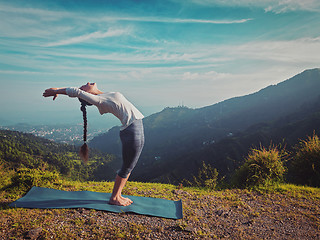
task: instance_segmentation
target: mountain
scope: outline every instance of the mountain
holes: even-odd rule
[[[220,140],[214,143],[186,152],[180,156],[162,163],[158,164],[156,174],[149,174],[145,169],[141,174],[139,169],[137,173],[141,180],[148,181],[180,183],[183,179],[192,180],[192,176],[197,174],[197,172],[201,167],[203,162],[217,168],[220,176],[231,177],[235,169],[239,167],[243,163],[251,148],[258,148],[261,146],[268,147],[272,144],[284,148],[288,151],[293,151],[295,146],[301,140],[305,140],[308,136],[312,136],[315,132],[319,137],[320,131],[320,97],[318,101],[305,109],[301,109],[293,114],[288,115],[273,122],[256,124],[247,129],[232,136]],[[288,181],[294,182],[290,170],[286,176]],[[290,168],[290,158],[285,164]]]
[[[317,110],[316,104],[319,100],[320,78],[320,69],[311,69],[303,72],[291,78],[276,85],[269,86],[255,93],[240,97],[236,97],[210,106],[196,109],[190,109],[185,107],[167,108],[144,119],[146,142],[143,152],[136,168],[132,175],[133,179],[148,181],[160,179],[165,182],[181,178],[184,171],[188,176],[198,170],[198,163],[202,158],[213,165],[224,175],[239,164],[239,160],[248,150],[253,143],[258,144],[264,140],[270,143],[271,137],[276,136],[272,132],[281,130],[280,125],[284,128],[288,128],[287,123],[296,124],[300,121],[305,123],[312,114],[316,114]],[[91,141],[90,145],[108,153],[120,154],[121,150],[119,135],[119,128],[115,127],[104,134],[97,136]],[[242,135],[246,136],[250,135],[257,140],[253,142],[248,141],[247,145],[238,145],[243,151],[234,151],[233,156],[229,151],[227,143],[236,136]],[[213,152],[209,161],[206,157],[199,157],[205,155],[206,148]],[[211,160],[223,156],[219,162]],[[264,128],[266,132],[259,132]],[[278,138],[287,137],[283,135]],[[228,165],[226,159],[230,160]],[[189,164],[192,162],[197,164]]]

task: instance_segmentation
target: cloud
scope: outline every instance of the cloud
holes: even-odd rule
[[[87,20],[92,22],[97,21],[97,22],[106,21],[127,21],[142,22],[177,23],[191,23],[220,24],[233,24],[244,23],[253,19],[223,19],[219,20],[201,19],[176,18],[158,17],[118,16],[100,17],[96,15],[93,17],[86,16],[77,14],[78,13],[67,11],[62,11],[48,10],[37,8],[29,8],[6,5],[0,3],[0,12],[11,14],[15,15],[15,14],[19,15],[32,16],[42,20],[51,21],[56,21],[65,18],[71,19],[75,17],[81,18],[81,20],[87,19]]]
[[[32,39],[41,38],[46,38],[54,35],[61,34],[66,32],[70,32],[73,27],[72,25],[68,26],[60,25],[61,21],[72,18],[75,16],[72,12],[68,12],[48,10],[43,9],[31,8],[18,7],[11,5],[5,5],[0,2],[0,29],[2,37],[17,38],[34,38]]]
[[[245,19],[223,19],[219,20],[201,19],[191,19],[193,18],[188,19],[184,18],[185,19],[177,18],[157,17],[123,17],[116,16],[112,17],[104,17],[99,20],[100,21],[117,21],[144,22],[148,22],[169,23],[189,23],[210,24],[238,24],[247,22],[252,20],[251,18]]]
[[[32,71],[34,72],[30,71],[24,71],[8,70],[0,70],[0,74],[4,74],[17,75],[40,75],[47,74],[49,73],[38,72]]]
[[[48,47],[58,46],[69,45],[84,42],[90,41],[92,39],[97,39],[113,37],[124,35],[128,34],[128,31],[123,29],[117,29],[113,30],[109,30],[105,32],[97,31],[92,33],[74,37],[56,42],[49,43],[43,46]]]
[[[199,5],[210,6],[216,6],[239,7],[248,7],[253,8],[251,7],[261,8],[268,12],[273,12],[278,14],[281,13],[296,11],[301,11],[320,12],[320,0],[257,0],[227,0],[229,1],[221,0],[190,0],[191,2]],[[174,0],[172,1],[178,1]]]
[[[269,5],[267,0],[266,2],[266,7],[263,9],[267,12],[274,12],[278,14],[283,13],[297,11],[301,10],[304,11],[316,12],[320,12],[320,2],[317,0],[302,0],[304,1],[298,0],[283,0],[281,1],[270,1]]]
[[[16,7],[16,6],[4,4],[0,3],[0,12],[3,13],[7,13],[13,15],[22,15],[35,17],[39,20],[46,20],[55,21],[62,18],[71,17],[70,14],[72,13],[68,12],[60,11],[48,10],[37,8]]]
[[[126,74],[134,76],[137,78],[146,79],[151,78],[157,75],[159,80],[166,78],[170,79],[178,77],[185,80],[198,77],[200,79],[208,79],[214,76],[214,71],[231,72],[238,72],[252,71],[252,69],[267,68],[277,65],[285,67],[294,65],[307,68],[314,67],[320,62],[320,37],[315,38],[301,38],[296,40],[284,41],[254,41],[242,44],[222,44],[218,45],[202,44],[182,45],[184,44],[174,43],[164,45],[165,49],[159,49],[158,44],[153,48],[144,49],[132,51],[112,52],[102,52],[82,49],[79,54],[79,49],[56,49],[53,51],[49,48],[27,48],[24,50],[26,55],[8,53],[4,52],[0,54],[1,59],[0,63],[8,64],[28,71],[33,72],[34,66],[37,66],[37,70],[44,73],[58,73],[61,75],[75,76],[79,73],[85,73],[93,75],[105,76],[109,72],[118,73],[122,72],[121,79],[125,79]],[[81,38],[77,41],[61,42],[56,42],[56,47],[60,44],[71,44],[72,42],[87,41],[95,37],[105,37],[110,35],[101,32],[101,33]],[[149,69],[151,72],[142,71],[144,69]],[[165,71],[169,75],[164,75]],[[210,72],[205,75],[204,72]],[[139,71],[138,75],[135,71]],[[174,74],[182,74],[178,76]]]
[[[209,82],[213,82],[222,81],[226,80],[232,76],[231,74],[225,73],[219,73],[215,71],[210,71],[202,73],[196,72],[193,73],[188,71],[189,72],[184,72],[182,75],[182,80],[185,81],[196,81],[198,85],[200,83],[198,82],[203,82],[207,84]]]
[[[248,59],[266,61],[271,61],[275,63],[283,62],[284,63],[311,63],[320,62],[320,55],[318,54],[320,51],[320,36],[315,38],[302,38],[294,40],[284,41],[261,41],[251,42],[244,44],[236,46],[232,46],[228,47],[229,51],[229,54],[234,56],[240,59]]]

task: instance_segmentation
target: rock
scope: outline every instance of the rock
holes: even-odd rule
[[[249,226],[253,224],[253,221],[251,220],[249,220],[243,223],[243,225],[245,225]]]
[[[219,216],[220,216],[225,212],[222,210],[217,210],[215,213]]]
[[[27,233],[26,238],[29,239],[37,239],[42,231],[42,228],[41,227],[37,227],[39,228],[32,229]]]
[[[186,226],[178,225],[174,227],[175,232],[176,231],[183,232],[194,232],[195,230],[192,226],[188,225]]]
[[[227,218],[228,216],[229,218],[229,213],[227,212],[223,214],[223,217]]]
[[[186,232],[194,232],[195,231],[193,227],[189,226],[186,226],[184,230]]]

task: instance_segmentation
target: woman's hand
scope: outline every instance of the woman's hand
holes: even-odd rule
[[[58,88],[49,88],[48,90],[47,88],[43,94],[43,97],[49,97],[53,96],[53,100],[55,100],[57,98],[58,94],[57,92]]]

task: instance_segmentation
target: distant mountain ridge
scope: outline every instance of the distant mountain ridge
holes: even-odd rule
[[[222,126],[237,125],[237,128],[242,129],[248,127],[256,122],[263,121],[273,120],[280,115],[286,115],[298,109],[303,102],[307,102],[314,101],[319,96],[320,74],[320,70],[318,67],[317,69],[307,70],[291,78],[276,85],[269,86],[255,93],[240,97],[236,97],[204,108],[198,109],[198,112],[207,114],[218,121],[220,120]],[[237,118],[237,123],[232,125],[233,118]],[[259,111],[260,115],[254,115]]]
[[[171,108],[167,108],[144,119],[146,142],[141,158],[136,169],[132,176],[137,179],[149,180],[156,179],[165,172],[146,177],[148,172],[156,172],[159,167],[171,166],[176,168],[171,163],[176,161],[187,153],[200,151],[210,145],[215,144],[222,140],[240,133],[253,126],[259,124],[269,124],[290,115],[295,117],[295,119],[302,119],[299,112],[319,101],[320,77],[320,68],[305,71],[291,78],[276,85],[269,86],[255,93],[240,97],[232,98],[216,104],[196,109],[190,109],[185,107]],[[116,127],[111,129],[106,133],[94,138],[90,143],[90,145],[108,153],[120,154],[119,128]],[[184,166],[179,166],[183,169]]]

